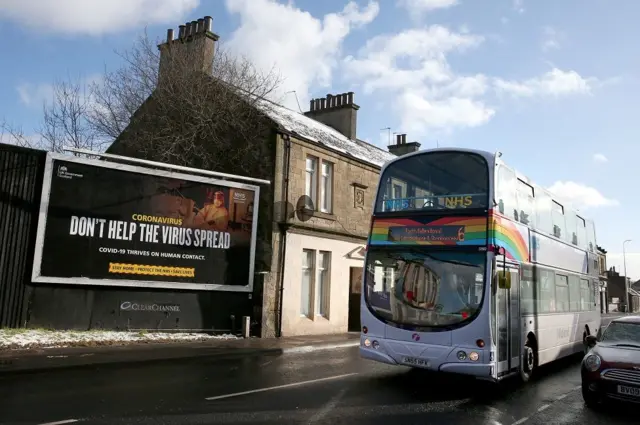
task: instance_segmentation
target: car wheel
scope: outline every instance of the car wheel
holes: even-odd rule
[[[536,362],[534,346],[530,340],[528,339],[524,347],[523,348],[523,352],[521,360],[520,375],[522,382],[527,383],[531,378],[535,369]]]
[[[583,383],[582,386],[582,395],[584,402],[587,407],[592,409],[597,407],[599,404],[599,399],[598,394],[593,392],[588,389],[587,385]]]

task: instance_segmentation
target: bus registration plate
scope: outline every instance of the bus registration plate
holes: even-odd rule
[[[618,385],[618,393],[624,395],[631,396],[640,397],[640,388],[624,386],[622,385]]]
[[[429,367],[430,363],[426,360],[410,357],[403,357],[403,363],[410,365],[424,367]]]

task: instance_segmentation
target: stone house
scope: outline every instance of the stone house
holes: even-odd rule
[[[369,229],[375,192],[382,164],[396,156],[419,149],[418,142],[406,143],[406,135],[398,135],[397,142],[386,151],[357,138],[357,116],[359,108],[354,99],[354,93],[348,92],[311,100],[309,112],[300,113],[265,100],[256,104],[270,124],[262,144],[256,147],[263,163],[253,177],[269,179],[273,184],[261,194],[260,211],[262,251],[256,258],[263,258],[265,264],[255,268],[263,277],[261,287],[254,291],[254,322],[258,323],[255,334],[264,337],[338,333],[359,329],[359,311],[364,249]],[[162,64],[167,51],[180,49],[187,51],[203,64],[203,72],[209,72],[218,36],[211,32],[209,17],[205,17],[200,24],[187,23],[186,28],[181,26],[177,41],[173,37],[173,31],[169,29],[167,42],[160,46]],[[137,156],[141,155],[127,147],[130,132],[128,128],[114,143],[108,152]],[[139,118],[129,126],[144,126],[144,113],[135,113]],[[229,163],[227,169],[217,171],[242,174]],[[220,293],[212,296],[228,296]]]

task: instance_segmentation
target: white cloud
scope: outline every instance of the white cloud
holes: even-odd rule
[[[593,159],[595,162],[604,163],[608,162],[608,158],[603,154],[601,153],[597,153],[593,155]]]
[[[199,5],[200,0],[120,0],[98,1],[76,0],[39,0],[35,1],[15,0],[3,0],[0,4],[0,18],[7,18],[41,31],[48,31],[69,34],[86,34],[94,36],[109,33],[114,33],[131,28],[138,29],[145,25],[166,23],[173,25],[192,11]]]
[[[289,3],[283,4],[270,0],[226,0],[226,6],[230,13],[240,15],[240,25],[233,33],[228,43],[231,48],[252,60],[259,68],[270,69],[275,65],[285,78],[283,86],[284,91],[296,90],[301,103],[308,102],[311,86],[330,87],[333,72],[339,63],[342,44],[353,29],[361,27],[373,21],[379,12],[379,4],[371,1],[366,7],[359,7],[355,2],[349,2],[339,13],[330,13],[319,19]],[[292,108],[297,109],[296,99],[291,96],[283,103]]]
[[[570,202],[572,206],[578,209],[585,209],[597,207],[617,206],[620,204],[617,200],[607,198],[596,189],[592,187],[571,181],[557,181],[547,189],[563,200]]]
[[[384,92],[392,96],[395,100],[391,102],[402,122],[403,131],[414,131],[423,134],[430,129],[449,130],[459,127],[472,127],[486,123],[494,115],[494,110],[477,98],[484,94],[488,87],[488,79],[483,75],[461,76],[452,71],[447,60],[447,54],[477,47],[484,41],[483,37],[465,33],[455,33],[440,25],[433,25],[425,28],[411,29],[395,34],[379,35],[369,40],[356,57],[348,56],[344,61],[345,77],[362,86],[366,93]]]
[[[524,0],[513,0],[512,5],[513,9],[517,12],[521,14],[523,14],[525,11],[524,4]]]
[[[50,84],[40,84],[22,83],[17,86],[16,89],[21,103],[27,106],[41,108],[43,103],[43,102],[51,100],[53,96],[53,86]]]
[[[598,80],[592,77],[584,78],[574,70],[564,71],[557,68],[554,68],[541,76],[533,78],[520,82],[504,80],[499,78],[495,80],[495,86],[499,92],[510,94],[515,97],[560,96],[578,94],[591,94],[593,87],[598,84]]]
[[[419,14],[427,12],[438,9],[444,9],[452,7],[459,4],[459,0],[398,0],[397,3],[398,6],[405,8],[412,14]]]
[[[556,49],[560,49],[561,45],[560,44],[560,39],[562,38],[562,34],[553,28],[551,27],[544,27],[543,30],[543,36],[542,47],[541,45],[542,50],[546,52],[550,50]]]

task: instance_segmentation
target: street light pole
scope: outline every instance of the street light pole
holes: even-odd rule
[[[625,312],[629,312],[630,311],[629,298],[629,292],[628,281],[626,265],[626,256],[625,245],[627,242],[631,242],[631,240],[630,239],[623,241],[623,261],[625,289],[625,301],[626,307]]]

